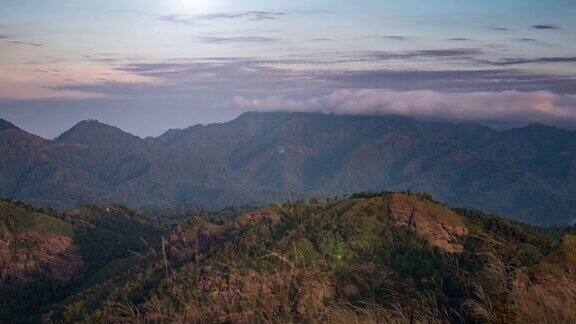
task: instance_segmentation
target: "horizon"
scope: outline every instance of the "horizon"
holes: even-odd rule
[[[6,0],[0,15],[0,116],[44,137],[52,137],[78,120],[95,118],[118,126],[140,136],[158,135],[163,129],[184,127],[189,124],[221,122],[232,119],[246,111],[300,111],[381,115],[396,114],[410,117],[506,126],[538,122],[573,129],[576,125],[576,3],[572,0],[459,2],[440,0],[431,5],[423,0],[351,3],[341,0],[328,3],[316,0],[279,1],[272,4],[264,1],[194,0],[141,1],[121,0],[111,4],[82,0],[71,3],[49,0],[37,3],[31,0]]]

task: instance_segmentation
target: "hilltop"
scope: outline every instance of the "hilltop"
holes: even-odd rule
[[[263,207],[227,221],[212,222],[202,217],[193,217],[183,221],[122,275],[85,290],[55,308],[50,317],[53,321],[120,322],[252,322],[257,321],[290,322],[322,321],[343,323],[395,321],[400,322],[506,322],[528,320],[553,323],[576,320],[576,313],[560,301],[574,300],[576,292],[573,280],[576,238],[561,231],[544,230],[464,210],[452,210],[426,196],[397,193],[355,195],[348,199],[326,202],[297,202]]]

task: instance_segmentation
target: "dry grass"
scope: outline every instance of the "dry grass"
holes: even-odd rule
[[[521,323],[576,323],[576,282],[572,279],[568,278],[564,278],[560,280],[553,280],[546,282],[533,283],[527,282],[529,278],[522,278],[516,282],[513,293],[517,308],[517,321]]]
[[[510,289],[509,286],[513,281],[513,276],[510,269],[496,256],[488,253],[485,257],[487,261],[485,267],[482,271],[477,281],[472,284],[472,288],[473,296],[464,303],[464,309],[473,317],[483,322],[494,323],[504,323],[512,321],[514,317],[514,310],[508,293]]]
[[[558,246],[541,262],[534,267],[519,272],[513,287],[513,293],[517,306],[517,321],[528,323],[576,323],[576,236],[566,236]]]
[[[213,269],[197,277],[194,269],[190,269],[188,278],[172,278],[164,282],[168,285],[161,294],[155,295],[137,307],[128,300],[121,300],[114,304],[112,313],[119,314],[112,320],[122,323],[195,323],[218,322],[241,323],[285,323],[289,322],[324,323],[439,323],[448,321],[447,313],[438,305],[437,301],[432,295],[422,294],[407,298],[399,291],[390,293],[390,307],[372,303],[353,304],[345,300],[337,299],[332,279],[311,268],[296,268],[291,264],[298,261],[293,260],[289,263],[277,261],[285,265],[279,271],[260,273],[250,270],[242,270],[231,268],[217,270]],[[188,279],[199,278],[198,282]]]
[[[371,297],[357,293],[347,295],[344,287],[339,287],[339,277],[323,263],[307,262],[302,252],[292,240],[283,248],[266,251],[252,263],[243,263],[221,258],[216,261],[198,263],[197,258],[175,271],[167,271],[171,266],[165,252],[155,255],[157,266],[166,276],[152,295],[135,305],[128,300],[121,300],[113,306],[112,313],[119,315],[112,319],[116,322],[137,323],[203,323],[208,322],[251,323],[445,323],[453,321],[491,323],[576,323],[576,286],[574,260],[570,258],[576,243],[568,240],[557,250],[536,266],[519,269],[510,262],[504,261],[496,251],[513,251],[513,247],[486,235],[474,237],[484,242],[488,248],[475,251],[480,267],[472,270],[460,266],[462,256],[448,253],[445,260],[462,291],[456,303],[443,295],[445,281],[432,279],[427,282],[429,290],[407,289],[399,285],[385,289],[389,285],[379,285],[379,304]],[[276,212],[295,223],[295,237],[305,225],[305,211],[297,204],[276,205]],[[371,277],[379,277],[374,272]]]

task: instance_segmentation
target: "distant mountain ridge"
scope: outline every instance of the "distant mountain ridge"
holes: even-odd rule
[[[56,138],[56,141],[60,143],[72,143],[85,145],[91,147],[116,147],[129,149],[143,144],[144,140],[134,135],[125,132],[117,128],[100,122],[96,120],[86,120],[78,123],[70,129]]]
[[[97,121],[83,121],[52,141],[29,134],[4,121],[0,122],[0,194],[58,208],[68,208],[87,203],[121,202],[133,206],[161,204],[168,205],[194,204],[209,207],[219,207],[235,204],[260,204],[287,200],[290,192],[293,198],[326,197],[362,191],[403,190],[426,192],[453,205],[469,207],[495,212],[538,225],[554,225],[570,223],[576,219],[576,132],[538,124],[501,131],[478,125],[419,121],[404,117],[348,116],[307,113],[259,113],[249,112],[227,123],[191,126],[185,129],[171,130],[158,137],[143,139]]]

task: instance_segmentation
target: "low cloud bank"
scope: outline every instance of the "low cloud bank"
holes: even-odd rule
[[[228,104],[233,108],[245,110],[262,111],[281,111],[312,112],[361,115],[395,115],[432,119],[461,121],[536,122],[576,123],[576,95],[560,95],[547,91],[522,92],[518,91],[454,93],[447,93],[432,91],[406,91],[402,92],[387,90],[373,89],[351,90],[344,89],[336,91],[328,95],[306,100],[297,100],[282,96],[273,96],[261,99],[249,99],[242,97],[236,97]]]

